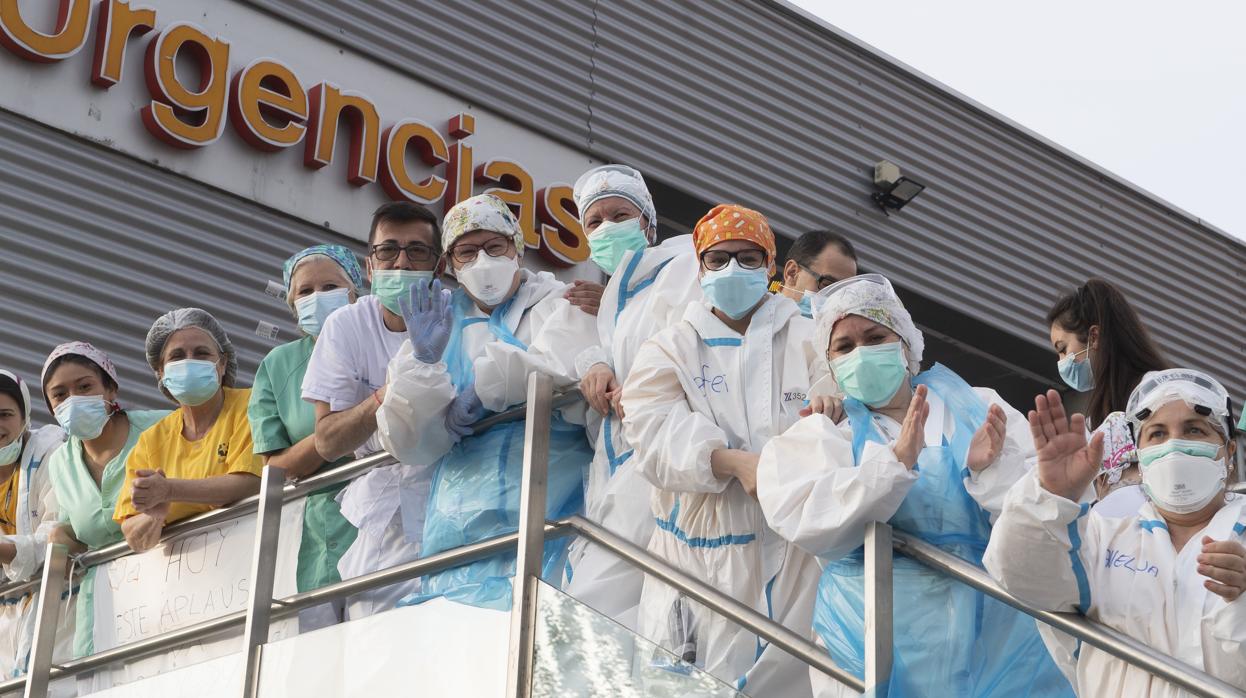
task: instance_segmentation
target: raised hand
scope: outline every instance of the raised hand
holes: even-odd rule
[[[915,391],[902,425],[900,434],[893,445],[892,449],[898,460],[911,470],[915,467],[925,441],[925,425],[929,412],[929,405],[927,399],[928,388],[924,385],[918,385]]]
[[[1232,603],[1246,591],[1246,547],[1235,541],[1216,541],[1207,535],[1201,539],[1202,549],[1197,558],[1199,574],[1208,577],[1204,582],[1205,588]]]
[[[619,389],[617,379],[612,369],[606,363],[595,363],[587,372],[580,383],[580,390],[591,408],[604,416],[609,415],[611,407],[610,396]]]
[[[1002,408],[996,404],[992,404],[988,410],[986,419],[983,424],[974,435],[967,455],[966,466],[973,471],[978,473],[996,461],[1002,451],[1006,436],[1007,418]]]
[[[418,282],[412,286],[406,299],[399,299],[399,305],[413,349],[414,356],[422,362],[430,364],[439,362],[448,343],[452,327],[451,294],[449,290],[442,287],[440,280],[435,279],[428,285]]]
[[[1103,449],[1103,432],[1096,432],[1087,442],[1085,418],[1082,414],[1073,414],[1071,418],[1067,416],[1059,394],[1051,389],[1044,395],[1035,396],[1036,409],[1027,414],[1037,454],[1040,483],[1047,491],[1070,500],[1077,501],[1099,472]]]

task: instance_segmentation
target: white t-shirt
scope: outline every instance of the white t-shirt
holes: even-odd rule
[[[376,296],[364,295],[353,304],[335,311],[328,317],[316,342],[302,384],[303,400],[327,403],[333,413],[354,407],[386,384],[386,374],[389,363],[407,337],[407,332],[391,332],[383,323],[383,308]],[[355,451],[360,456],[380,450],[379,443],[374,434],[364,446]]]

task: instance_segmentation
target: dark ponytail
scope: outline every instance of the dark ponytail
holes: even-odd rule
[[[1088,417],[1092,428],[1097,427],[1111,412],[1124,410],[1129,396],[1146,372],[1171,367],[1162,353],[1153,342],[1135,310],[1120,291],[1109,282],[1098,278],[1092,278],[1073,292],[1059,298],[1047,315],[1048,326],[1055,325],[1076,335],[1082,344],[1089,347],[1090,327],[1099,326],[1097,349],[1088,352],[1095,383],[1089,399]]]

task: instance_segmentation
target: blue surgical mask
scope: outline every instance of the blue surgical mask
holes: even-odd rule
[[[408,298],[412,287],[417,283],[423,283],[427,284],[433,279],[433,272],[429,270],[423,271],[388,269],[382,270],[373,270],[371,281],[371,293],[376,296],[383,306],[396,315],[402,315],[398,300]]]
[[[835,380],[845,395],[854,398],[870,407],[876,408],[887,404],[900,388],[908,374],[908,368],[901,341],[858,347],[848,354],[832,359],[830,366]]]
[[[640,227],[640,219],[638,217],[624,221],[603,223],[588,236],[588,242],[590,249],[590,260],[608,275],[613,275],[627,252],[638,252],[648,246],[648,239]]]
[[[8,465],[16,462],[19,458],[21,454],[23,446],[23,438],[19,435],[14,441],[4,447],[0,447],[0,465]]]
[[[811,302],[814,295],[811,291],[798,291],[802,294],[800,300],[796,302],[799,310],[804,317],[812,319],[812,311]],[[784,285],[780,288],[792,291],[798,290]]]
[[[741,319],[751,311],[766,294],[769,286],[767,270],[763,268],[748,270],[740,268],[733,258],[722,270],[704,272],[700,280],[701,288],[707,300],[716,308],[735,320]]]
[[[192,407],[205,403],[215,395],[220,386],[220,379],[218,375],[216,362],[190,359],[166,363],[161,384],[179,404]]]
[[[298,316],[298,325],[303,332],[312,337],[317,337],[320,333],[328,316],[336,310],[350,304],[349,290],[344,287],[327,291],[316,292],[295,300],[295,306]]]
[[[105,401],[102,395],[75,395],[67,398],[55,408],[54,415],[57,421],[70,435],[86,441],[97,438],[102,432],[112,414],[109,403]]]
[[[1094,388],[1094,378],[1091,363],[1088,355],[1083,361],[1076,361],[1077,356],[1089,352],[1089,347],[1079,352],[1067,355],[1057,363],[1059,374],[1068,386],[1079,392],[1087,392]]]

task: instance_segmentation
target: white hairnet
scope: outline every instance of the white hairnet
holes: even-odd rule
[[[640,172],[628,166],[613,164],[600,166],[590,170],[581,175],[574,185],[573,196],[582,222],[584,214],[591,205],[602,199],[614,197],[623,198],[637,207],[646,218],[651,231],[657,231],[657,214],[651,195]]]
[[[189,328],[199,328],[211,336],[226,359],[226,364],[221,384],[227,387],[233,387],[237,372],[237,359],[235,350],[223,326],[207,311],[197,308],[181,308],[169,312],[159,317],[153,324],[146,337],[145,349],[148,362],[153,371],[158,373],[162,367],[161,359],[166,342],[177,331]],[[162,386],[161,390],[171,397]]]
[[[1205,373],[1191,369],[1176,368],[1147,372],[1128,398],[1125,414],[1136,436],[1143,422],[1152,414],[1165,405],[1176,400],[1184,401],[1200,414],[1204,416],[1227,437],[1233,433],[1232,415],[1228,392],[1219,382]]]
[[[814,315],[817,349],[824,358],[829,347],[834,326],[842,318],[849,315],[858,315],[882,325],[899,335],[905,347],[910,375],[917,375],[924,350],[924,338],[887,279],[880,274],[863,274],[840,281],[822,290],[815,295],[811,303]]]

